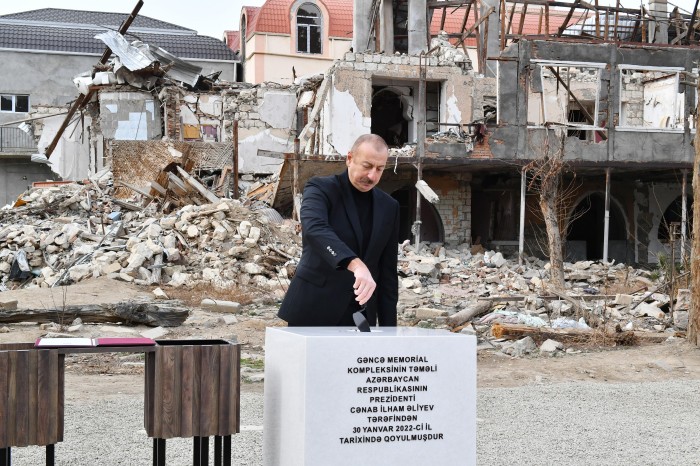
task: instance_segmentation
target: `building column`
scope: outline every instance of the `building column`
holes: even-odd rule
[[[526,195],[527,175],[526,171],[524,168],[521,172],[521,180],[520,203],[519,230],[519,252],[518,257],[519,265],[523,265],[524,256],[525,220]]]
[[[390,55],[394,53],[394,27],[393,8],[393,4],[391,0],[383,0],[380,12],[380,47],[384,52],[385,54]]]
[[[603,263],[608,263],[609,241],[609,233],[610,211],[610,195],[611,169],[606,167],[606,175],[605,198],[605,209],[604,224],[604,228],[603,259],[602,257]]]
[[[352,43],[353,51],[357,53],[364,53],[367,49],[367,45],[369,40],[370,22],[369,16],[371,11],[372,4],[372,0],[354,0],[353,5],[353,39]]]
[[[650,0],[649,5],[649,14],[657,20],[650,22],[649,42],[657,44],[668,44],[668,22],[669,18],[668,11],[668,5],[667,0]]]
[[[485,22],[488,22],[488,36],[483,38],[483,34],[486,29],[483,23],[479,28],[481,32],[483,45],[486,49],[486,59],[484,62],[485,70],[480,70],[486,77],[495,77],[497,74],[497,60],[488,60],[489,57],[498,57],[500,54],[500,33],[501,27],[500,4],[500,0],[482,0],[480,15],[484,15],[491,7],[495,8],[493,12]]]
[[[408,55],[418,55],[422,52],[427,52],[428,48],[427,39],[427,0],[409,0],[408,17]]]

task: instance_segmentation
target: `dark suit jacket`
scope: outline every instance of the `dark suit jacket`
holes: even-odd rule
[[[338,175],[312,178],[305,187],[301,209],[302,237],[303,247],[302,256],[278,314],[292,326],[337,326],[355,299],[353,288],[355,279],[352,273],[340,265],[350,257],[359,257],[369,268],[377,286],[367,305],[367,318],[371,325],[395,326],[398,291],[397,261],[399,212],[398,202],[377,188],[372,189],[373,213],[372,230],[366,252],[362,251],[363,239],[359,218],[351,192],[352,187],[347,172]]]

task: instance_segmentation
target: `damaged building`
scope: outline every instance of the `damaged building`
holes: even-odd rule
[[[401,239],[412,239],[420,224],[420,240],[476,244],[506,252],[537,255],[546,254],[546,234],[528,166],[547,155],[559,151],[565,164],[563,182],[568,187],[559,213],[568,260],[611,260],[640,264],[655,263],[674,249],[677,258],[687,249],[692,208],[688,177],[694,152],[697,63],[700,58],[695,35],[688,33],[692,15],[668,10],[666,2],[654,2],[652,11],[558,3],[554,6],[519,2],[408,2],[355,1],[353,48],[326,73],[324,81],[314,95],[314,102],[301,114],[299,162],[289,155],[280,175],[280,189],[299,192],[307,176],[341,169],[344,156],[357,136],[370,132],[381,134],[393,148],[387,173],[380,186],[398,200],[402,208]],[[423,179],[440,200],[432,205],[416,193],[416,181]]]
[[[129,18],[129,14],[96,12],[47,8],[0,16],[0,56],[4,65],[0,77],[0,206],[13,202],[32,182],[59,178],[71,180],[80,179],[101,166],[104,152],[103,136],[90,140],[87,129],[91,125],[89,115],[79,112],[65,132],[65,138],[52,152],[53,172],[48,165],[30,162],[31,154],[44,153],[65,119],[66,113],[79,94],[72,80],[77,74],[91,70],[105,52],[105,43],[94,37],[106,31],[115,32]],[[199,74],[206,76],[216,73],[219,79],[233,82],[237,81],[236,70],[237,57],[223,42],[214,38],[198,35],[196,31],[148,17],[135,15],[125,35],[127,42],[137,40],[182,59],[200,70]],[[162,137],[157,105],[147,96],[118,92],[104,98],[105,109],[110,111],[120,102],[131,101],[116,111],[120,128],[106,128],[107,138],[140,139]],[[81,83],[89,87],[117,83],[115,77],[99,69]]]
[[[294,83],[233,84],[223,75],[203,81],[180,78],[164,86],[165,75],[188,68],[114,34],[100,43],[113,49],[116,58],[85,76],[83,91],[96,94],[78,112],[82,119],[62,136],[63,154],[73,154],[92,173],[104,163],[111,164],[115,178],[129,193],[140,192],[166,203],[172,189],[186,198],[178,166],[199,177],[207,189],[220,197],[243,193],[286,216],[293,216],[304,184],[309,177],[343,170],[344,158],[356,136],[372,132],[382,135],[391,147],[390,161],[380,186],[401,203],[401,239],[476,245],[513,254],[546,255],[546,238],[532,179],[532,162],[559,151],[565,163],[563,182],[568,186],[560,214],[567,259],[614,260],[631,264],[655,264],[674,247],[678,256],[687,248],[692,210],[688,175],[692,162],[698,52],[695,35],[688,33],[691,16],[657,2],[650,11],[566,3],[401,1],[357,0],[353,6],[352,51],[345,52],[323,75],[298,76]],[[291,43],[299,30],[299,8],[306,4],[276,1],[274,11],[284,10]],[[138,56],[147,61],[128,66],[120,78],[114,67]],[[318,0],[322,26],[331,7]],[[242,25],[258,24],[247,16],[261,13],[245,9]],[[267,176],[268,183],[255,183],[255,176]],[[257,65],[244,59],[243,68]],[[207,77],[205,70],[192,75]]]

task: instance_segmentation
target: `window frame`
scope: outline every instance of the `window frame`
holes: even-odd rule
[[[602,82],[602,71],[608,66],[604,63],[594,62],[580,62],[553,60],[532,60],[531,64],[536,65],[540,67],[540,79],[543,79],[542,73],[545,67],[553,67],[557,68],[564,67],[568,67],[596,69],[598,70],[596,82],[596,94],[593,117],[594,121],[594,125],[586,124],[576,124],[576,122],[567,121],[560,124],[570,130],[577,130],[603,132],[607,132],[607,128],[599,126],[599,118],[601,94]],[[541,92],[539,104],[542,114],[543,123],[532,124],[528,122],[527,128],[532,129],[538,129],[545,128],[547,123],[553,123],[548,120],[548,116],[547,107],[544,100],[545,92]],[[528,84],[528,113],[530,104],[529,99],[529,94],[539,94],[530,92]],[[567,104],[567,112],[569,110]]]
[[[624,64],[617,66],[618,78],[618,113],[621,121],[623,98],[622,100],[623,86],[623,70],[653,71],[675,73],[675,87],[678,91],[681,82],[680,75],[687,72],[684,67],[653,66],[633,65]],[[672,117],[675,125],[674,127],[654,127],[634,126],[617,124],[614,130],[625,132],[653,132],[676,133],[683,133],[685,124],[683,116],[679,121],[674,120],[678,109],[677,106],[679,100],[685,105],[684,101],[685,97],[682,93],[676,91],[676,97],[673,103]],[[691,132],[695,132],[691,124]]]
[[[0,105],[0,113],[29,113],[31,106],[30,95],[26,94],[10,94],[0,93],[0,98],[11,98],[11,102],[12,106],[11,110],[2,110],[2,107]],[[17,97],[25,97],[27,101],[26,108],[26,112],[25,110],[17,111]]]
[[[310,2],[304,2],[297,7],[296,12],[294,16],[295,20],[295,52],[300,54],[309,55],[323,55],[323,26],[323,13],[320,7],[314,3]],[[311,51],[312,47],[311,34],[312,28],[317,28],[320,39],[320,48],[318,52]],[[306,30],[306,50],[300,50],[299,44],[300,32],[301,28]],[[301,10],[305,7],[315,9],[317,13],[317,16],[309,16],[302,14]],[[313,24],[299,23],[299,19],[300,17],[312,20],[316,20],[319,24]]]

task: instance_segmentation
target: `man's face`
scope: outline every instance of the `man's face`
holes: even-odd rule
[[[362,192],[370,191],[380,180],[388,158],[388,152],[385,150],[376,150],[371,142],[359,145],[354,154],[349,152],[346,161],[348,168],[348,173],[351,184],[358,190]]]

